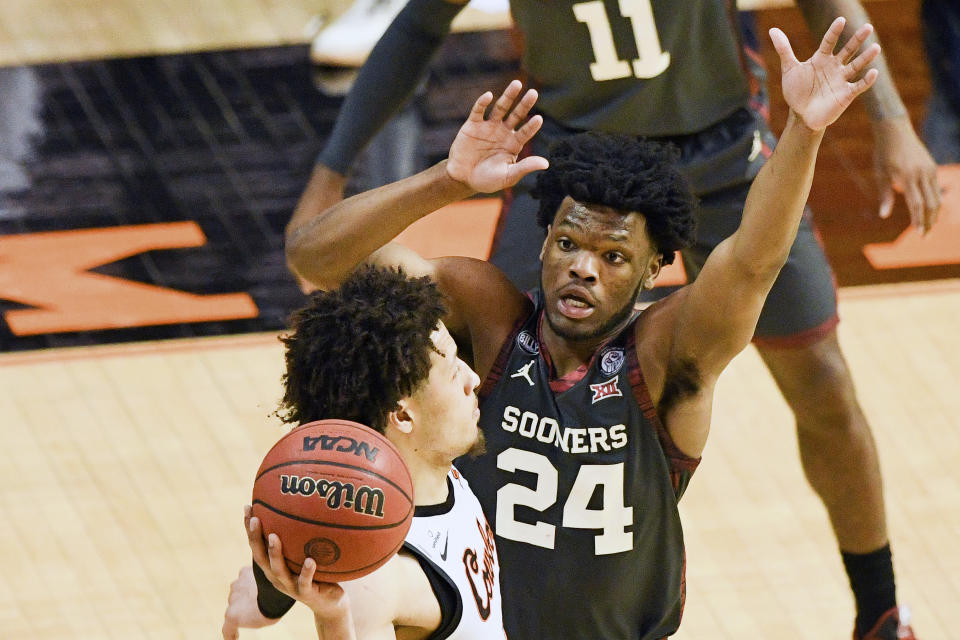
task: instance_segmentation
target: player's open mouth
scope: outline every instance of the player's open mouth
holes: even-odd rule
[[[558,303],[558,307],[561,314],[572,319],[579,319],[584,318],[590,315],[594,312],[594,308],[592,304],[581,298],[574,295],[565,295],[560,297]]]

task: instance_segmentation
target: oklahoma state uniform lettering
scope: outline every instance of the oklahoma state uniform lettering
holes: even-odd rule
[[[448,476],[449,498],[444,504],[416,508],[412,524],[403,547],[412,552],[432,570],[433,577],[442,580],[447,588],[436,590],[443,616],[440,628],[430,636],[431,640],[451,639],[456,640],[488,640],[504,637],[500,583],[500,567],[494,535],[475,496],[463,476],[454,467]]]

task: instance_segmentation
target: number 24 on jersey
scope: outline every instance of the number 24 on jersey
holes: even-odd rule
[[[625,529],[633,523],[633,508],[624,505],[624,464],[618,463],[605,465],[581,465],[571,490],[564,504],[562,519],[562,527],[585,529],[599,529],[600,533],[594,539],[594,555],[604,555],[628,551],[633,548],[633,535]],[[497,456],[497,465],[499,469],[513,473],[523,471],[535,474],[537,478],[535,489],[515,484],[506,484],[497,491],[496,514],[496,532],[501,537],[550,549],[554,548],[555,525],[540,520],[534,524],[517,521],[515,517],[515,506],[523,506],[542,512],[554,504],[558,497],[558,472],[549,459],[540,454],[509,447]],[[596,487],[602,487],[602,507],[598,509],[587,508]]]

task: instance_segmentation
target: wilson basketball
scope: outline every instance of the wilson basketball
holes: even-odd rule
[[[399,550],[410,527],[414,511],[412,482],[407,468],[394,445],[381,434],[368,427],[348,420],[328,419],[305,424],[290,431],[270,449],[258,470],[253,490],[252,514],[261,520],[264,534],[276,533],[280,539],[284,556],[292,573],[298,574],[306,557],[312,557],[317,563],[315,581],[338,582],[359,578],[379,568]]]

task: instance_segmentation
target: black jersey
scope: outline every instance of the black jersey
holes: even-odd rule
[[[505,629],[510,640],[541,640],[545,638],[624,640],[659,639],[674,633],[680,623],[684,594],[684,549],[677,502],[698,461],[680,454],[665,432],[651,403],[636,357],[633,323],[596,353],[581,379],[565,390],[551,390],[549,357],[538,338],[542,303],[528,317],[520,322],[504,345],[497,362],[481,389],[481,423],[487,442],[487,453],[477,459],[458,461],[493,525],[501,558]]]
[[[524,66],[540,93],[537,108],[569,127],[648,136],[691,134],[719,121],[749,103],[750,93],[733,0],[511,0],[511,12],[524,37]]]

